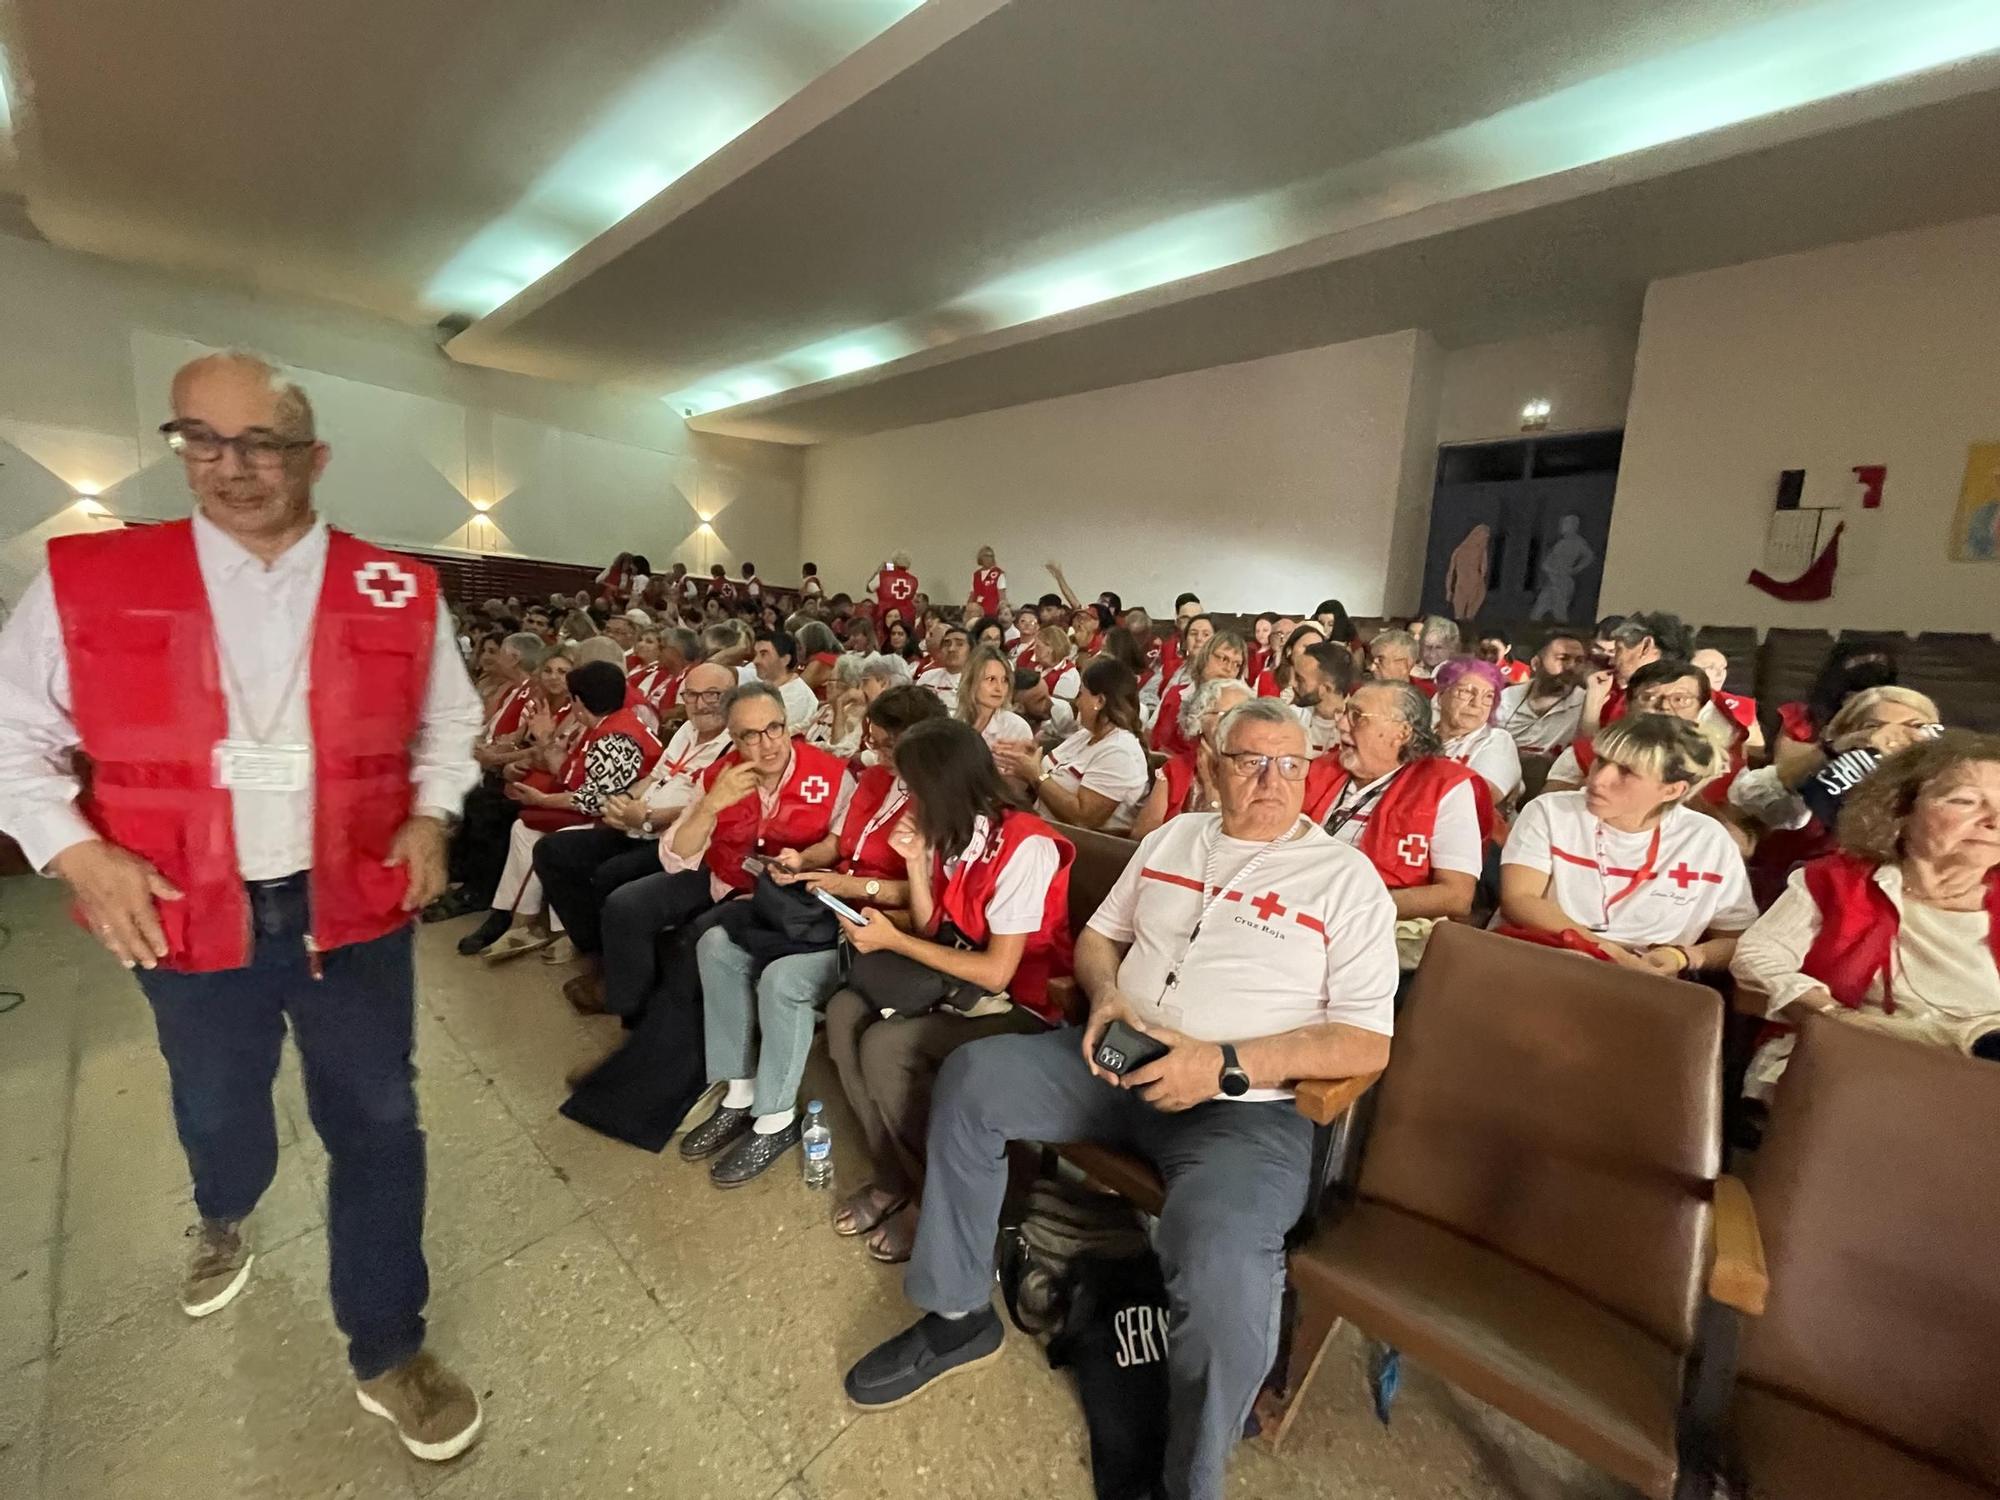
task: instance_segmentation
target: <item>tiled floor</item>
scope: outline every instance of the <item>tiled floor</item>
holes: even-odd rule
[[[422,929],[420,1089],[430,1141],[434,1344],[486,1394],[488,1435],[455,1465],[421,1466],[354,1403],[324,1298],[323,1162],[289,1061],[280,1081],[284,1142],[278,1179],[252,1226],[261,1255],[247,1293],[223,1314],[192,1324],[171,1299],[191,1207],[147,1012],[135,986],[64,919],[52,884],[23,878],[0,882],[0,988],[26,989],[27,1004],[0,1017],[0,1495],[9,1500],[288,1500],[432,1496],[445,1500],[630,1497],[688,1500],[884,1500],[933,1495],[1084,1500],[1092,1493],[1073,1388],[1021,1338],[993,1365],[894,1412],[863,1418],[839,1394],[844,1364],[908,1319],[897,1276],[826,1229],[827,1197],[805,1190],[792,1160],[748,1188],[723,1195],[670,1151],[658,1158],[602,1139],[555,1115],[566,1068],[607,1044],[612,1026],[571,1016],[548,969],[532,958],[495,972],[451,951],[462,924]],[[1232,1493],[1251,1498],[1595,1500],[1625,1491],[1414,1369],[1389,1430],[1370,1416],[1351,1337],[1327,1363],[1283,1452],[1246,1445],[1233,1470]],[[852,1180],[854,1140],[829,1069],[817,1061],[807,1087],[831,1101],[842,1178]]]

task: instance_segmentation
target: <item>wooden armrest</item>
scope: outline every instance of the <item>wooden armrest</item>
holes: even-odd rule
[[[1056,1009],[1072,1024],[1081,1024],[1087,1019],[1089,1007],[1080,987],[1072,977],[1052,977],[1047,982],[1046,994],[1049,1004]]]
[[[1713,1257],[1708,1280],[1708,1295],[1716,1302],[1753,1317],[1764,1314],[1770,1281],[1753,1201],[1744,1183],[1734,1176],[1722,1175],[1715,1182],[1713,1200]]]
[[[1350,1108],[1382,1076],[1378,1071],[1346,1078],[1300,1080],[1295,1085],[1295,1106],[1300,1113],[1322,1126],[1330,1125]]]

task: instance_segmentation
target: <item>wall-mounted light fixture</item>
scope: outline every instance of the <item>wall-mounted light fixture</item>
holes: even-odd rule
[[[1521,410],[1521,432],[1538,432],[1547,429],[1552,404],[1545,398],[1537,398],[1526,403]]]

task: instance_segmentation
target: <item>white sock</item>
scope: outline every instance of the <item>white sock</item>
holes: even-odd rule
[[[754,1080],[746,1079],[729,1080],[721,1107],[732,1109],[748,1109],[754,1101]]]
[[[754,1124],[754,1133],[767,1135],[779,1133],[793,1123],[795,1111],[791,1109],[758,1116]]]

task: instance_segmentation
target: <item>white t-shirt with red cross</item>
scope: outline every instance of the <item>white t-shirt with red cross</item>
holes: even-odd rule
[[[1546,793],[1525,805],[1501,855],[1503,865],[1521,865],[1552,875],[1549,895],[1569,919],[1594,934],[1634,946],[1694,943],[1711,930],[1733,932],[1748,928],[1759,916],[1741,855],[1722,822],[1682,806],[1671,808],[1653,831],[1632,833],[1611,828],[1589,812],[1584,791]]]
[[[1072,791],[1087,788],[1117,804],[1102,828],[1108,832],[1122,832],[1130,827],[1150,790],[1150,770],[1145,749],[1131,732],[1115,728],[1093,743],[1090,730],[1079,728],[1048,754],[1049,778]]]
[[[1272,845],[1226,837],[1220,814],[1194,813],[1172,819],[1144,840],[1088,924],[1091,930],[1129,947],[1119,967],[1117,985],[1143,1023],[1164,1025],[1201,1040],[1225,1042],[1268,1036],[1315,1024],[1337,1022],[1384,1035],[1391,1034],[1398,972],[1394,904],[1369,859],[1302,819],[1295,837]],[[1289,1098],[1290,1089],[1251,1089],[1246,1101]]]

